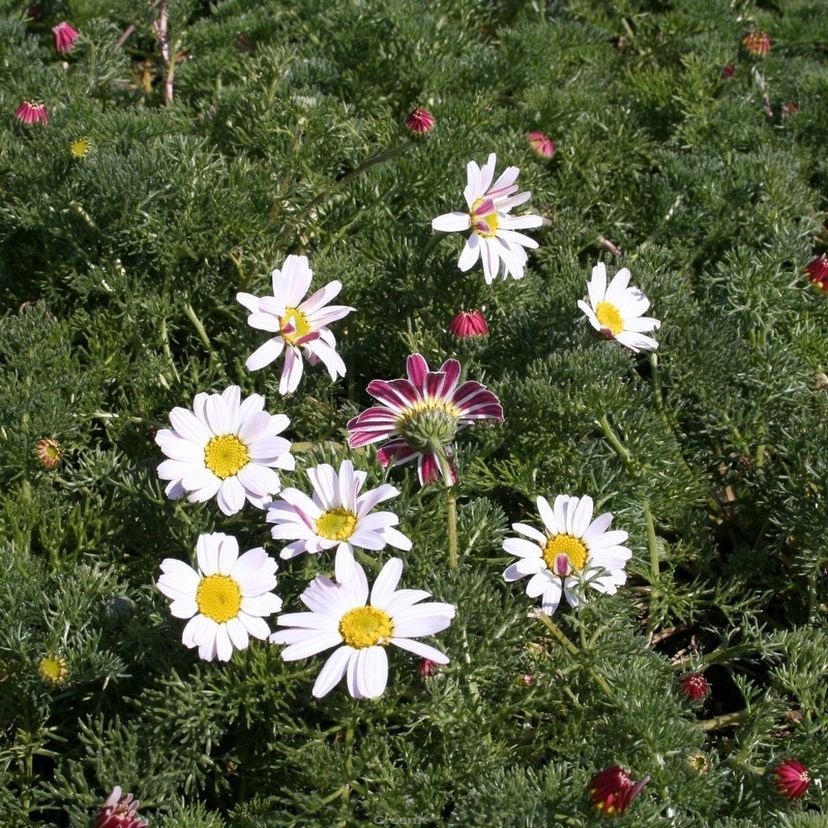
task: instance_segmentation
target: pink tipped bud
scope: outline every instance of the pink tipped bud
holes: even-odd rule
[[[556,147],[554,142],[546,135],[542,132],[538,131],[533,131],[528,134],[529,143],[531,148],[539,157],[546,158],[552,158],[556,152]]]
[[[463,338],[487,336],[489,331],[485,318],[480,310],[475,309],[470,311],[463,311],[457,314],[450,323],[449,330],[456,338]]]
[[[534,679],[532,674],[523,674],[520,678],[520,684],[525,687],[531,687],[534,683]]]
[[[796,760],[786,759],[775,768],[772,772],[778,792],[783,796],[789,799],[797,799],[804,795],[810,785],[811,779],[808,769]]]
[[[435,662],[427,658],[422,658],[418,665],[417,670],[421,677],[426,678],[433,676],[437,671],[439,665]]]
[[[754,31],[746,34],[741,41],[743,47],[747,53],[753,57],[761,57],[763,58],[769,54],[771,47],[771,42],[769,37],[765,31]]]
[[[53,39],[55,48],[58,53],[62,55],[66,54],[72,50],[74,42],[79,37],[79,32],[67,22],[63,21],[52,28]]]
[[[729,79],[734,75],[735,71],[735,66],[732,64],[726,64],[722,70],[722,74],[724,78]]]
[[[686,674],[680,679],[680,687],[686,697],[693,702],[704,699],[709,693],[710,687],[709,683],[703,674],[695,672]]]
[[[29,125],[40,122],[45,124],[48,123],[48,112],[44,104],[27,100],[23,100],[15,112],[16,117],[23,123]]]
[[[823,254],[811,262],[806,266],[806,270],[809,280],[815,285],[824,291],[828,292],[828,254]]]
[[[607,815],[619,815],[624,813],[638,794],[649,781],[649,775],[637,783],[633,782],[629,771],[620,766],[613,766],[594,775],[590,784],[590,793],[595,807]]]
[[[147,828],[148,823],[136,814],[141,803],[130,794],[123,796],[120,786],[116,786],[100,810],[94,824],[94,828]]]
[[[417,107],[405,118],[405,125],[408,130],[416,135],[421,135],[426,134],[432,131],[436,123],[434,116],[427,110],[421,107]]]

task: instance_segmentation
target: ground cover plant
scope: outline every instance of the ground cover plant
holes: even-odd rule
[[[125,2],[2,4],[0,116],[0,557],[0,825],[167,826],[536,825],[817,826],[825,825],[828,512],[828,369],[826,365],[828,8],[818,0],[487,2],[480,0]]]

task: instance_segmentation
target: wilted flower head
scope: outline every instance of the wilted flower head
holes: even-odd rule
[[[25,100],[20,103],[15,112],[16,117],[23,123],[29,125],[36,123],[48,123],[48,112],[45,105],[41,103]]]
[[[67,661],[63,658],[57,655],[52,654],[43,657],[37,667],[38,673],[42,680],[53,685],[61,685],[65,683],[69,673],[69,666]]]
[[[440,665],[436,662],[428,658],[422,658],[417,666],[418,673],[424,678],[432,677],[437,671]]]
[[[349,446],[356,448],[393,437],[377,454],[382,465],[396,465],[417,459],[420,484],[436,481],[445,470],[440,462],[439,452],[447,459],[451,453],[450,447],[458,430],[481,420],[503,421],[503,409],[496,395],[477,382],[471,381],[459,383],[461,367],[457,360],[449,359],[436,371],[430,371],[425,358],[419,354],[412,354],[407,361],[407,379],[373,380],[367,387],[368,393],[382,404],[368,409],[349,421]],[[457,476],[452,468],[450,484]]]
[[[94,828],[145,828],[149,824],[138,816],[137,811],[140,806],[140,801],[133,798],[131,792],[122,797],[122,789],[116,785],[99,812],[94,824]]]
[[[684,675],[680,680],[680,687],[685,696],[690,700],[695,702],[705,698],[709,694],[710,684],[702,673],[693,672]]]
[[[697,751],[688,755],[686,760],[687,764],[691,771],[700,775],[703,775],[709,772],[711,766],[711,762],[707,754],[701,751]]]
[[[59,464],[62,458],[62,449],[60,443],[53,439],[45,438],[38,441],[35,446],[35,453],[37,458],[43,467],[50,470],[56,468]]]
[[[828,291],[828,254],[823,254],[811,262],[806,266],[806,270],[809,280],[823,291]]]
[[[789,799],[797,799],[804,795],[810,784],[811,778],[807,767],[793,759],[786,759],[777,766],[772,772],[778,792],[783,796]]]
[[[63,21],[52,28],[53,40],[56,51],[62,55],[68,53],[73,47],[75,41],[80,33],[66,21]]]
[[[607,815],[619,815],[624,813],[638,794],[649,781],[649,775],[639,782],[634,783],[628,770],[620,766],[613,766],[594,775],[590,784],[590,793],[596,808]]]
[[[470,311],[462,311],[455,316],[452,320],[449,327],[450,332],[458,338],[464,338],[484,336],[488,335],[489,331],[485,318],[480,310],[475,309]]]
[[[428,134],[434,128],[436,121],[432,113],[422,107],[417,107],[405,118],[405,125],[408,130],[416,135]]]
[[[743,47],[748,54],[754,57],[765,57],[770,52],[771,46],[771,42],[769,37],[765,31],[753,31],[746,34],[741,41]]]
[[[555,155],[556,149],[554,142],[544,133],[540,131],[533,131],[528,134],[529,143],[532,150],[539,156],[543,158],[551,158]]]

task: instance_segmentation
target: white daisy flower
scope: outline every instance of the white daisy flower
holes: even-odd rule
[[[329,464],[323,464],[307,470],[313,489],[312,499],[298,489],[292,488],[284,489],[280,494],[280,499],[269,506],[266,522],[276,524],[270,532],[275,540],[293,540],[281,552],[280,557],[288,560],[305,552],[313,554],[336,547],[335,570],[337,580],[341,582],[350,577],[354,561],[353,547],[375,550],[383,549],[386,544],[405,551],[410,550],[412,545],[409,539],[393,527],[400,521],[396,514],[386,511],[370,513],[376,505],[400,494],[396,488],[388,484],[360,493],[368,475],[363,471],[355,471],[350,460],[341,462],[338,474]]]
[[[650,307],[650,303],[642,291],[635,287],[627,287],[631,276],[630,272],[626,267],[619,270],[607,287],[605,264],[599,263],[592,269],[592,278],[588,285],[590,305],[582,300],[578,300],[578,305],[595,329],[614,339],[634,352],[658,349],[657,340],[643,334],[644,332],[656,330],[662,325],[657,319],[643,316],[644,312]]]
[[[158,466],[158,478],[169,481],[165,491],[169,498],[176,499],[186,495],[191,502],[203,502],[215,496],[219,507],[225,515],[232,515],[243,507],[245,499],[262,510],[280,490],[280,480],[274,469],[294,470],[296,461],[290,453],[290,441],[277,436],[290,424],[286,415],[272,415],[264,411],[264,397],[254,394],[242,401],[239,386],[230,386],[221,393],[200,393],[195,396],[192,411],[177,406],[170,413],[171,429],[161,429],[154,440],[168,458]]]
[[[239,556],[239,546],[235,537],[221,533],[200,535],[196,547],[198,570],[177,559],[167,558],[161,564],[162,574],[157,582],[158,589],[171,600],[170,610],[173,617],[190,619],[183,630],[182,641],[188,648],[198,647],[201,659],[228,661],[234,648],[241,650],[247,648],[250,635],[264,641],[271,632],[264,618],[281,610],[282,600],[271,591],[276,587],[278,563],[261,548],[254,548]]]
[[[252,353],[245,363],[248,370],[258,370],[273,362],[284,352],[285,360],[279,384],[279,393],[284,394],[296,391],[303,372],[303,352],[311,366],[323,362],[333,381],[347,373],[344,363],[336,351],[336,340],[327,325],[344,317],[355,309],[349,306],[327,305],[342,290],[342,284],[337,280],[332,281],[303,301],[311,283],[313,275],[306,256],[288,255],[281,271],[277,269],[272,271],[273,296],[258,297],[241,291],[236,298],[250,313],[247,321],[250,326],[277,334]]]
[[[392,558],[383,567],[370,592],[364,569],[354,562],[351,578],[340,584],[322,576],[315,578],[301,596],[301,601],[312,611],[279,615],[277,624],[291,629],[277,631],[270,636],[270,642],[288,645],[281,653],[285,661],[303,659],[336,646],[320,672],[311,693],[318,698],[324,696],[347,674],[347,690],[353,698],[375,698],[383,693],[387,684],[388,664],[385,646],[392,644],[439,664],[446,664],[450,661],[441,651],[414,639],[442,631],[448,627],[455,614],[455,606],[438,602],[418,603],[431,596],[426,590],[396,589],[404,566],[399,558]]]
[[[588,586],[602,593],[614,594],[619,586],[626,582],[625,564],[631,556],[631,550],[621,545],[628,540],[628,532],[620,530],[607,531],[612,520],[612,513],[604,513],[593,520],[593,499],[587,495],[582,498],[558,495],[552,508],[544,497],[537,497],[537,506],[545,527],[545,533],[525,524],[512,524],[512,529],[530,539],[508,538],[503,543],[504,551],[521,559],[504,570],[503,577],[508,583],[530,575],[525,594],[532,598],[542,596],[542,610],[551,615],[557,610],[562,591],[572,608],[586,600],[583,587]]]
[[[482,258],[485,282],[490,284],[498,277],[502,261],[504,281],[510,275],[516,279],[522,279],[528,256],[524,248],[538,248],[538,242],[518,230],[540,227],[543,223],[542,217],[535,215],[514,216],[508,215],[513,208],[526,202],[531,196],[530,192],[517,193],[518,187],[515,182],[519,174],[519,167],[508,167],[492,185],[497,155],[492,152],[482,169],[472,160],[467,167],[467,185],[463,192],[469,211],[456,211],[439,216],[432,221],[433,230],[445,232],[461,232],[471,229],[472,233],[461,254],[458,264],[460,271],[468,271]]]

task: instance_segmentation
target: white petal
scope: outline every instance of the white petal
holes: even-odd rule
[[[437,649],[425,643],[412,639],[392,637],[389,642],[400,648],[408,651],[439,664],[449,664],[449,658]]]
[[[324,665],[317,678],[312,690],[312,695],[317,698],[323,697],[335,687],[343,677],[351,659],[355,657],[357,651],[345,644],[333,652]]]
[[[477,262],[480,256],[480,241],[479,236],[475,233],[470,236],[466,242],[458,262],[458,267],[461,271],[465,272],[472,268]]]
[[[289,661],[303,659],[342,643],[342,637],[338,631],[309,631],[302,641],[291,644],[284,649],[281,654],[284,661]],[[278,638],[283,633],[277,632],[270,635],[270,640],[278,643]]]
[[[232,515],[241,510],[244,504],[245,496],[245,491],[242,485],[234,475],[225,479],[222,483],[217,495],[217,502],[221,511],[228,516]]]
[[[391,558],[385,564],[376,579],[371,594],[371,605],[384,610],[392,598],[401,578],[403,569],[403,563],[401,559],[397,558]]]
[[[251,371],[258,370],[268,365],[277,359],[281,354],[284,348],[284,341],[279,337],[269,339],[252,353],[248,358],[245,363],[246,368]]]
[[[239,548],[237,539],[233,536],[227,534],[222,541],[219,550],[218,570],[221,575],[229,575],[239,555]]]
[[[469,214],[464,212],[456,211],[436,217],[432,222],[432,229],[436,231],[445,232],[461,232],[469,229],[471,225],[471,218]]]
[[[219,624],[216,633],[216,640],[215,642],[217,658],[222,661],[228,661],[232,655],[233,647],[225,624]]]

